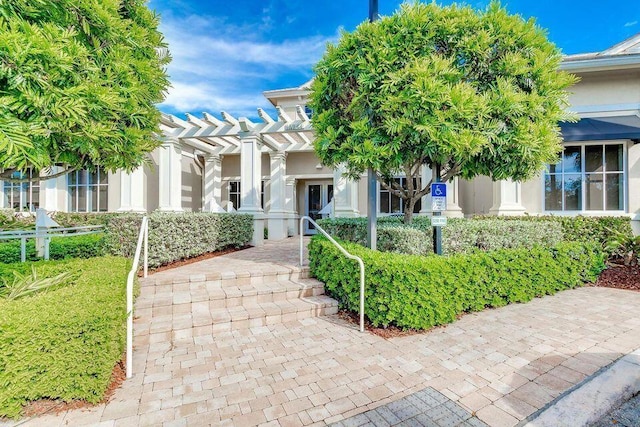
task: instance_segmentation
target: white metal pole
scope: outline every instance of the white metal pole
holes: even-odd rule
[[[300,263],[300,267],[304,266],[303,265],[303,227],[304,221],[306,217],[304,216],[300,218],[299,231],[300,240],[299,247]]]
[[[143,270],[145,279],[148,275],[148,249],[149,225],[149,221],[148,217],[144,216],[143,221],[145,222],[144,241],[144,259]]]

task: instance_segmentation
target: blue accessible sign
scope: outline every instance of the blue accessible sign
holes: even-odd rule
[[[446,197],[446,183],[432,183],[431,186],[431,193],[432,197]]]

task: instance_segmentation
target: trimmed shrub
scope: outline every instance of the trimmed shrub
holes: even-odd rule
[[[9,208],[2,208],[0,211],[0,231],[7,231],[16,230],[31,229],[35,227],[35,217],[30,215],[24,216],[20,215],[16,216],[15,211]]]
[[[449,221],[447,226],[443,228],[443,250],[444,254],[470,253],[480,250],[486,251],[513,248],[531,248],[536,245],[551,247],[563,241],[563,235],[561,225],[555,222],[506,221],[495,218],[471,221],[462,219]]]
[[[0,277],[11,278],[11,271],[16,270],[25,273],[35,264],[39,277],[52,277],[66,271],[80,272],[74,275],[73,282],[61,288],[40,293],[13,301],[0,300],[0,416],[18,417],[25,402],[45,398],[68,400],[80,399],[93,403],[99,402],[107,389],[114,366],[122,358],[126,336],[126,316],[125,283],[130,264],[128,260],[114,257],[104,257],[99,259],[8,265],[0,267]]]
[[[91,234],[86,235],[63,237],[53,237],[50,242],[49,253],[51,260],[59,260],[71,258],[90,258],[104,255],[104,234]],[[21,247],[20,240],[13,240],[0,242],[0,263],[16,263],[20,262],[21,256]],[[26,259],[29,261],[35,261],[41,259],[37,257],[35,246],[35,241],[32,239],[27,241],[26,248]]]
[[[494,217],[480,220],[449,219],[447,226],[443,228],[443,251],[445,255],[510,248],[530,248],[536,245],[553,246],[563,240],[561,226],[555,222],[510,221],[506,222]],[[378,250],[385,252],[392,252],[416,255],[428,255],[433,253],[432,228],[428,217],[416,217],[412,224],[404,225],[401,218],[387,217],[380,219],[378,227]],[[339,218],[322,220],[318,223],[331,235],[341,239],[362,245],[366,244],[366,218]]]
[[[149,266],[156,267],[177,260],[184,259],[231,247],[241,247],[247,245],[253,234],[253,220],[251,215],[231,214],[199,213],[167,213],[155,212],[149,216]],[[135,251],[142,216],[134,214],[112,216],[107,222],[105,245],[108,252],[116,256],[132,257]]]
[[[449,257],[428,257],[380,253],[351,243],[343,244],[348,251],[362,258],[365,265],[365,314],[374,326],[395,325],[402,328],[423,329],[454,321],[457,316],[465,312],[482,310],[487,307],[497,307],[514,302],[524,302],[536,297],[575,287],[594,280],[604,267],[603,256],[597,245],[573,242],[557,244],[553,249],[537,246],[525,249],[508,249],[468,254],[453,255]],[[337,299],[343,308],[355,312],[359,312],[359,269],[357,263],[344,257],[329,241],[316,235],[309,245],[309,254],[311,274],[324,283],[328,294]]]
[[[497,218],[502,221],[511,221],[515,220],[519,221],[542,222],[548,223],[552,222],[560,224],[565,241],[593,242],[597,242],[604,247],[608,241],[620,233],[628,236],[632,236],[631,221],[630,217],[618,216],[603,216],[599,217],[591,216],[560,216],[552,215],[538,216],[527,215],[518,217],[502,216]],[[479,217],[474,217],[474,220],[483,220],[494,217],[481,216]]]

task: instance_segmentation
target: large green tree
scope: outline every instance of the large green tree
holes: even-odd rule
[[[506,179],[525,180],[538,174],[546,163],[554,162],[562,146],[558,122],[573,119],[566,109],[568,102],[567,88],[576,81],[575,77],[559,70],[561,53],[534,21],[511,15],[495,1],[484,12],[457,5],[442,7],[435,4],[404,4],[395,14],[371,23],[364,23],[351,33],[343,32],[337,44],[328,46],[326,53],[316,66],[310,105],[314,112],[313,123],[316,132],[315,149],[323,164],[334,167],[344,163],[347,176],[356,180],[371,166],[377,173],[377,178],[383,187],[405,200],[405,221],[410,223],[415,202],[430,192],[430,181],[415,188],[410,178],[404,189],[393,178],[399,174],[419,178],[421,165],[441,166],[443,182],[457,176],[468,179],[483,174],[497,180]]]
[[[158,129],[159,113],[155,105],[162,100],[169,84],[165,68],[170,59],[162,34],[158,30],[159,17],[149,9],[145,0],[0,0],[0,179],[6,179],[15,171],[35,170],[47,175],[54,165],[62,166],[65,171],[99,166],[110,171],[121,168],[130,170],[141,164],[146,154],[157,146],[152,134]]]

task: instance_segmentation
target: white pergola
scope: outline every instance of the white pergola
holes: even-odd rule
[[[309,118],[301,106],[296,106],[296,119],[292,117],[280,107],[276,107],[278,114],[277,120],[261,109],[257,109],[261,122],[255,123],[244,117],[237,118],[225,112],[221,112],[222,120],[206,112],[201,118],[188,114],[184,120],[173,115],[163,114],[160,125],[162,145],[159,158],[160,194],[159,210],[180,211],[181,169],[180,165],[182,146],[191,147],[204,157],[203,198],[206,204],[213,200],[221,204],[222,171],[221,162],[223,155],[240,155],[241,207],[238,212],[252,214],[256,220],[254,226],[254,244],[258,244],[262,239],[265,215],[261,205],[262,153],[270,155],[270,205],[268,221],[270,239],[286,239],[288,232],[288,222],[295,217],[294,207],[295,181],[288,181],[286,175],[286,157],[289,152],[311,152],[314,135]]]

